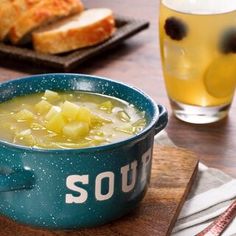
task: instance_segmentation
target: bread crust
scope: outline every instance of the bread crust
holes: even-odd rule
[[[0,3],[0,17],[1,21],[0,26],[0,41],[3,41],[7,36],[11,28],[19,17],[26,11],[32,7],[39,2],[41,1],[39,0],[2,0],[0,1],[4,1]]]
[[[74,27],[64,31],[50,32],[52,31],[41,31],[33,33],[33,44],[36,51],[42,53],[51,54],[55,54],[62,53],[85,47],[92,46],[96,45],[106,40],[111,37],[116,30],[115,25],[115,20],[113,16],[112,11],[110,11],[110,14],[106,14],[103,18],[97,21],[81,27]],[[68,21],[71,19],[67,19]]]
[[[58,19],[64,17],[83,11],[84,7],[80,0],[42,0],[29,10],[24,13],[15,23],[11,29],[9,35],[10,39],[13,44],[21,44],[29,41],[29,36],[32,32],[34,30]]]

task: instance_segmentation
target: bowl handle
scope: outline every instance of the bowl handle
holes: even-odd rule
[[[168,113],[165,107],[161,105],[158,105],[159,111],[159,118],[156,124],[155,129],[155,134],[159,133],[162,130],[166,127],[168,120]]]
[[[0,192],[4,192],[17,190],[30,189],[34,187],[35,181],[35,177],[33,173],[33,172],[34,171],[22,169],[24,170],[18,170],[11,172],[13,173],[5,174],[0,174]]]

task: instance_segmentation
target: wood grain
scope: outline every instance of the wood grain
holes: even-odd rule
[[[197,171],[198,161],[195,155],[187,150],[168,147],[157,146],[154,151],[152,170],[152,175],[150,187],[143,201],[138,208],[127,216],[111,223],[97,228],[85,229],[74,231],[50,231],[39,229],[35,229],[17,224],[3,217],[0,217],[0,235],[3,236],[57,236],[89,236],[93,235],[100,236],[163,236],[170,235],[182,205],[190,189]]]
[[[129,40],[124,44],[97,57],[93,60],[75,69],[74,72],[94,74],[107,77],[131,84],[143,90],[154,98],[158,102],[166,106],[169,110],[170,115],[169,124],[166,130],[171,138],[177,146],[191,150],[197,153],[201,161],[209,166],[219,168],[236,178],[236,124],[235,120],[236,112],[236,103],[232,103],[231,111],[228,118],[220,122],[210,125],[191,125],[180,121],[172,116],[163,80],[160,59],[158,41],[158,12],[159,0],[150,0],[146,1],[140,0],[118,0],[114,1],[106,0],[84,0],[85,5],[90,8],[93,7],[109,7],[119,14],[126,16],[148,20],[150,21],[151,25],[150,29]],[[55,72],[46,68],[37,68],[30,65],[18,63],[14,63],[14,61],[6,61],[2,59],[0,62],[0,81],[4,81],[31,74]]]

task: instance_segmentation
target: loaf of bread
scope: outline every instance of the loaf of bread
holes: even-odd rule
[[[75,15],[59,21],[51,25],[41,29],[33,33],[33,43],[35,50],[42,53],[53,54],[63,53],[66,52],[81,48],[95,45],[100,43],[108,39],[115,31],[115,22],[112,11],[110,9],[102,8],[95,9],[91,9],[84,11],[80,14]]]
[[[39,2],[41,1],[39,0],[0,0],[0,20],[1,18],[0,25],[0,41],[2,41],[5,39],[9,32],[11,28],[19,17],[26,11],[32,7]]]
[[[31,39],[31,35],[32,31],[38,28],[53,22],[61,18],[75,14],[80,12],[84,9],[83,5],[80,0],[40,0],[37,4],[28,10],[24,12],[24,13],[21,17],[17,19],[15,23],[12,27],[9,34],[10,39],[13,44],[22,44],[27,42]],[[33,1],[29,0],[27,1]]]

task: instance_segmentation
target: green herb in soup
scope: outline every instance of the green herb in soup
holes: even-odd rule
[[[62,93],[46,90],[45,93],[29,95],[15,98],[9,101],[0,104],[0,139],[20,145],[46,149],[65,149],[89,147],[102,145],[122,140],[139,133],[146,126],[145,113],[136,109],[134,106],[124,101],[111,97],[93,93],[81,92]]]

